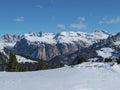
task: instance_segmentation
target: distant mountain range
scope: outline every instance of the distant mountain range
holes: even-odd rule
[[[92,33],[79,32],[75,32],[72,31],[68,32],[62,32],[57,34],[40,32],[37,34],[30,32],[21,36],[12,35],[8,34],[5,35],[0,38],[0,52],[4,52],[3,48],[5,47],[11,50],[15,53],[20,55],[27,56],[31,58],[36,58],[43,59],[48,61],[52,61],[57,63],[61,62],[66,64],[70,64],[74,61],[77,60],[78,57],[82,56],[86,57],[89,60],[98,60],[101,58],[112,58],[119,57],[120,55],[120,33],[115,34],[117,35],[112,35],[104,31],[96,31]]]

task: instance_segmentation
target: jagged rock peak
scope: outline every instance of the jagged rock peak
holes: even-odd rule
[[[48,44],[63,43],[72,43],[81,41],[79,42],[85,42],[89,45],[90,45],[94,42],[95,42],[100,39],[104,39],[108,38],[109,34],[105,33],[105,31],[96,31],[90,34],[88,33],[77,31],[79,32],[70,31],[68,32],[61,32],[57,34],[42,32],[38,32],[40,33],[36,34],[32,32],[27,33],[23,35],[23,38],[25,38],[30,41],[33,42],[48,43]]]
[[[120,32],[118,33],[114,36],[117,42],[118,40],[120,43]]]
[[[32,32],[27,32],[29,33],[26,33],[22,36],[24,37],[35,36],[36,36],[36,34]]]
[[[19,36],[16,35],[6,34],[2,36],[1,39],[5,42],[10,43],[14,43],[20,40],[21,38],[21,36],[17,35]]]
[[[116,34],[116,37],[120,37],[120,32]]]
[[[53,33],[41,32],[40,32],[36,35],[39,37],[51,36],[55,36],[54,35]]]

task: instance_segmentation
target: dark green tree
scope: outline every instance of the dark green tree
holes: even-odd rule
[[[18,63],[15,55],[11,52],[10,52],[9,56],[9,60],[7,64],[7,70],[11,72],[18,72],[19,70],[19,63]]]
[[[59,63],[58,65],[59,67],[57,68],[64,67],[64,64],[63,63]]]
[[[117,64],[120,64],[120,55],[118,59],[117,57]]]
[[[80,64],[87,61],[86,58],[82,57],[79,57],[77,65],[78,64]]]
[[[0,71],[5,71],[6,69],[6,62],[8,58],[2,53],[0,51]]]
[[[45,60],[41,59],[39,62],[39,70],[43,70],[48,68],[47,64]]]
[[[114,61],[110,58],[105,58],[104,62],[111,62]]]

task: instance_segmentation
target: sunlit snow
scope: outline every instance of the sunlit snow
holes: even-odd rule
[[[112,52],[114,52],[114,49],[106,47],[107,48],[101,48],[101,49],[96,51],[98,54],[98,56],[102,56],[104,58],[108,58],[112,56]]]
[[[120,66],[116,64],[115,63],[112,67],[111,64],[97,63],[83,63],[83,64],[72,67],[67,66],[59,69],[46,70],[33,72],[0,72],[0,89],[3,90],[119,90],[120,88],[120,84],[119,86],[120,80]]]

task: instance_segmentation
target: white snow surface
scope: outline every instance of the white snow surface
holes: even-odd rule
[[[42,35],[40,36],[38,36],[32,33],[27,33],[29,34],[25,34],[24,37],[28,40],[32,42],[36,42],[35,41],[42,43],[40,42],[45,43],[50,43],[48,44],[52,43],[53,44],[57,42],[52,38],[54,38],[54,34],[50,33],[42,33]]]
[[[91,34],[91,36],[92,34],[94,38],[97,39],[107,39],[108,38],[108,34],[106,32],[102,31],[96,31]]]
[[[116,64],[115,64],[112,66],[109,65],[111,64],[97,63],[83,63],[83,64],[72,67],[67,66],[59,69],[46,70],[33,72],[0,72],[0,89],[3,90],[120,90],[120,66]]]
[[[14,43],[5,43],[1,38],[0,40],[0,52],[1,52],[5,53],[3,49],[5,48],[3,47],[9,47],[10,48],[14,46],[16,44]]]
[[[0,50],[2,50],[4,45],[1,41],[0,44]]]
[[[24,37],[28,40],[32,42],[36,42],[34,41],[45,43],[51,44],[55,44],[59,42],[60,43],[73,43],[78,41],[82,41],[88,43],[90,45],[94,42],[98,41],[97,40],[109,38],[107,37],[110,36],[102,31],[97,31],[90,34],[83,32],[77,31],[79,32],[68,31],[70,32],[62,32],[55,35],[56,34],[50,33],[41,33],[41,35],[39,35],[39,36],[32,33],[25,34]]]
[[[27,62],[32,63],[36,62],[36,61],[22,57],[23,56],[16,55],[16,56],[18,63],[23,63]]]
[[[0,38],[0,49],[2,49],[7,46],[13,47],[15,44],[16,43],[8,43],[3,40]]]
[[[112,56],[112,52],[116,51],[115,50],[111,48],[105,47],[107,48],[101,48],[101,49],[96,51],[98,55],[98,56],[102,56],[104,58],[108,58]]]
[[[120,46],[120,41],[116,41],[115,43],[114,41],[114,45]]]
[[[93,61],[97,61],[99,59],[97,58],[91,58],[87,60],[91,62]]]

